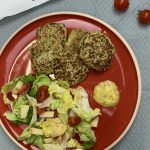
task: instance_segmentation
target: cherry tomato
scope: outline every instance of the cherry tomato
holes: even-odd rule
[[[76,116],[72,117],[69,117],[68,121],[70,126],[74,126],[78,124],[81,120],[80,117]]]
[[[150,10],[144,9],[146,10],[139,11],[139,20],[142,24],[146,24],[150,23]]]
[[[42,86],[40,87],[39,88],[37,93],[37,97],[36,97],[39,102],[41,102],[47,98],[49,97],[48,88],[48,86]]]
[[[27,94],[31,87],[32,86],[31,83],[27,83],[23,84],[23,85],[19,90],[18,88],[17,95],[23,94],[21,95],[23,95]]]
[[[114,6],[117,10],[124,11],[127,9],[129,4],[129,0],[114,0]]]
[[[7,98],[11,100],[12,101],[16,100],[15,99],[12,95],[12,92],[8,92],[10,93],[7,93]]]
[[[74,138],[80,143],[82,142],[80,139],[80,138],[79,134],[76,133]]]

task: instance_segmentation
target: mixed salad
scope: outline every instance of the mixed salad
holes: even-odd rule
[[[3,93],[3,97],[4,103],[11,106],[11,110],[4,113],[4,115],[7,119],[13,123],[18,124],[26,124],[26,127],[18,138],[18,140],[26,140],[26,144],[32,144],[38,147],[42,150],[65,150],[73,148],[82,149],[89,149],[95,145],[96,139],[93,128],[97,128],[100,112],[99,108],[92,109],[89,104],[88,95],[84,88],[80,87],[76,88],[71,88],[66,81],[58,80],[53,79],[48,76],[44,74],[40,74],[36,75],[29,74],[29,75],[20,76],[6,84],[2,87],[1,92]]]

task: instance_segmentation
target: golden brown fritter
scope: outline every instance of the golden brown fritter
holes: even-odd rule
[[[52,37],[55,38],[63,47],[66,41],[67,35],[67,30],[64,24],[60,23],[48,23],[46,24],[45,24],[40,28],[37,30],[37,36],[38,38],[43,37],[50,38]]]
[[[50,24],[46,24],[40,28],[37,32],[37,41],[34,43],[32,45],[29,49],[30,51],[31,60],[33,69],[34,69],[39,73],[44,73],[48,75],[54,73],[54,69],[59,65],[60,52],[61,53],[63,49],[64,43],[66,40],[66,29],[64,25],[60,23],[48,23]]]
[[[60,64],[59,66],[55,68],[54,72],[56,79],[59,79],[68,81],[70,85],[74,85],[81,82],[82,81],[86,78],[89,71],[89,69],[83,62],[79,57],[79,44],[82,39],[88,32],[85,31],[80,29],[73,29],[66,43],[62,53],[60,54],[62,55],[60,59]]]
[[[66,56],[61,59],[60,60],[60,64],[59,66],[55,68],[54,72],[56,79],[60,79],[62,80],[69,81],[67,82],[71,85],[74,85],[79,83],[85,79],[86,78],[89,71],[89,68],[83,63],[81,59],[70,55],[70,57],[68,57]],[[64,59],[65,58],[67,59]]]
[[[90,33],[86,35],[85,35],[80,44],[80,53],[79,55],[80,57],[86,65],[90,68],[92,68],[98,71],[104,71],[111,65],[113,57],[114,57],[115,49],[113,45],[107,36],[99,32],[94,32],[96,33]]]

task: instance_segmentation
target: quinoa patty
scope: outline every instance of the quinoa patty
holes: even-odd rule
[[[56,68],[59,64],[59,60],[60,54],[62,52],[63,48],[54,38],[52,43],[49,39],[46,38],[44,39],[41,38],[34,43],[32,45],[30,48],[30,54],[31,58],[32,66],[38,73],[44,73],[48,75],[51,74],[55,73],[54,72],[55,66]]]
[[[59,64],[59,59],[61,51],[62,52],[64,44],[66,40],[66,34],[67,30],[63,24],[59,23],[48,23],[50,24],[46,24],[39,29],[38,28],[37,35],[37,39],[35,43],[33,43],[29,49],[30,50],[30,54],[32,65],[32,66],[38,73],[53,74],[54,72],[55,66],[56,68]]]
[[[115,49],[113,45],[107,36],[99,32],[93,32],[95,33],[90,33],[84,36],[84,37],[80,44],[80,53],[79,55],[80,57],[86,65],[90,68],[92,68],[98,71],[104,71],[111,65],[113,57],[114,57]]]
[[[69,58],[65,59],[68,56],[64,56],[61,60],[60,58],[60,64],[59,66],[55,68],[54,72],[56,79],[59,79],[68,81],[68,82],[71,86],[79,83],[85,79],[86,78],[89,71],[89,68],[84,64],[80,58],[76,58],[76,55],[75,57],[73,56]],[[71,54],[68,55],[71,56]]]
[[[67,30],[64,24],[60,23],[48,23],[46,24],[45,24],[40,28],[37,30],[37,37],[39,38],[44,37],[49,38],[54,37],[63,47],[66,41],[67,35]]]
[[[59,66],[55,68],[55,75],[56,79],[66,80],[68,81],[70,85],[74,85],[81,82],[82,81],[86,78],[89,71],[89,69],[83,62],[79,57],[79,48],[80,48],[79,44],[82,39],[88,32],[85,31],[80,29],[73,29],[69,36],[69,37],[66,43],[65,44],[64,48],[62,54],[61,52],[60,64]]]

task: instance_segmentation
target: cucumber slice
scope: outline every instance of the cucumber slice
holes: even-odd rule
[[[63,122],[60,120],[61,119],[57,117],[55,118],[48,118],[45,120],[50,121],[56,123],[60,124],[59,123],[61,124]]]
[[[38,116],[41,118],[54,118],[55,112],[53,111],[46,111],[42,113]]]
[[[34,128],[30,128],[29,132],[34,135],[44,135],[43,130],[42,129]]]
[[[53,138],[47,138],[43,139],[46,144],[51,143],[53,142]]]
[[[30,106],[28,105],[22,105],[21,108],[21,117],[19,118],[24,119],[27,117],[27,116]]]

